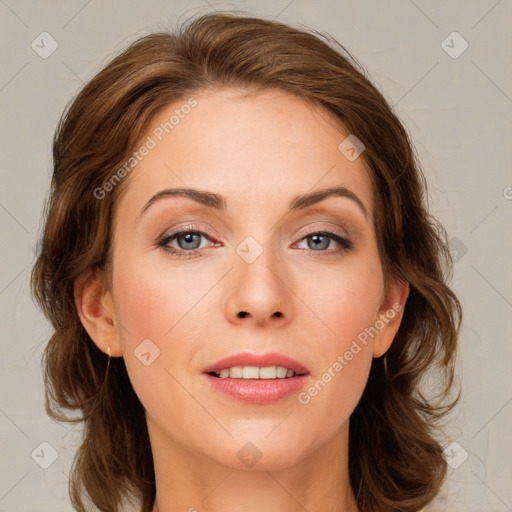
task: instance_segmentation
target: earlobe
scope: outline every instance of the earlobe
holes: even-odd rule
[[[105,287],[103,277],[92,270],[88,270],[81,275],[75,280],[74,287],[75,302],[80,320],[90,337],[99,349],[108,354],[108,347],[110,347],[110,354],[114,357],[121,356],[122,354],[117,326],[111,296]]]
[[[380,357],[386,353],[392,344],[401,323],[404,309],[409,293],[409,282],[392,278],[388,283],[376,323],[376,327],[379,331],[374,340],[373,347],[373,357]]]

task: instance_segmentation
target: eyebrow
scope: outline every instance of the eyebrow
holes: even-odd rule
[[[225,210],[227,203],[226,198],[218,194],[212,192],[189,188],[174,188],[172,189],[165,189],[158,192],[149,199],[142,209],[140,215],[141,215],[154,203],[164,198],[173,197],[186,197],[209,208],[219,210]],[[348,198],[357,204],[367,219],[368,216],[367,211],[363,203],[356,194],[347,188],[338,186],[319,190],[311,193],[299,195],[292,199],[289,205],[289,210],[302,210],[320,202],[332,196]]]

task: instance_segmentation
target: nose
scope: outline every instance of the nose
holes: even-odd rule
[[[262,327],[266,325],[282,326],[291,320],[293,312],[292,293],[287,283],[291,278],[287,275],[283,265],[279,265],[277,260],[270,250],[265,250],[255,261],[248,263],[237,255],[235,257],[235,267],[228,275],[226,281],[227,297],[225,306],[227,319],[232,323],[240,323],[251,324],[256,327]]]

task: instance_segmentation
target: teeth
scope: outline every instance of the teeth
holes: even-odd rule
[[[228,369],[223,369],[217,374],[221,378],[255,379],[265,379],[288,378],[295,376],[295,372],[293,370],[280,366],[261,367],[249,366],[236,366]]]
[[[276,374],[278,378],[286,378],[289,370],[290,372],[292,371],[287,369],[287,368],[280,366],[279,365],[276,369]]]

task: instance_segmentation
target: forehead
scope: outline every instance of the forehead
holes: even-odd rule
[[[142,208],[144,202],[161,189],[173,187],[188,187],[217,192],[227,198],[227,209],[261,210],[263,200],[268,205],[288,205],[290,197],[333,186],[343,186],[355,193],[364,203],[371,217],[373,208],[371,183],[363,157],[350,161],[338,147],[350,135],[330,112],[318,105],[306,102],[291,94],[275,89],[250,94],[245,90],[223,88],[204,91],[168,105],[153,119],[149,129],[140,140],[140,145],[152,146],[130,174],[128,186],[119,208],[126,210],[136,206]]]

